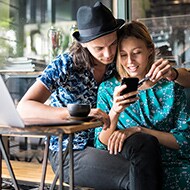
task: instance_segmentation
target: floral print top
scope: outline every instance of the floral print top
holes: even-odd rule
[[[172,82],[162,79],[156,84],[151,88],[144,90],[140,90],[138,95],[140,99],[128,107],[120,114],[118,123],[117,128],[120,129],[129,128],[135,126],[141,126],[152,129],[162,131],[169,132],[173,134],[176,140],[180,147],[179,150],[175,150],[162,146],[161,147],[162,161],[163,165],[164,177],[164,189],[171,190],[189,190],[190,188],[190,119],[189,109],[186,104],[186,100],[184,92],[182,87]],[[110,79],[102,83],[99,88],[98,94],[97,107],[108,113],[112,106],[114,88],[121,84],[114,76]],[[101,127],[95,129],[95,146],[100,149],[106,149],[106,146],[99,141],[98,136],[102,129]]]
[[[44,84],[46,88],[52,92],[50,99],[50,105],[56,107],[65,107],[69,103],[86,103],[90,104],[92,108],[96,107],[97,94],[98,88],[98,84],[95,79],[93,75],[93,70],[84,69],[82,70],[77,70],[73,65],[72,55],[71,57],[68,53],[64,53],[59,55],[54,61],[49,64],[43,72],[38,78],[37,80],[39,80]],[[73,145],[73,150],[79,150],[84,149],[86,145],[93,145],[94,133],[94,129],[88,129],[90,130],[78,132],[74,134]],[[50,149],[54,151],[58,151],[58,136],[52,136],[50,140]],[[107,70],[105,74],[104,81],[114,74],[115,70],[115,64],[113,63],[107,66]],[[68,143],[68,135],[64,135],[63,140],[63,151],[65,150]]]

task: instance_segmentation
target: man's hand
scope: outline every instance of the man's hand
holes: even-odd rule
[[[176,75],[174,74],[176,74],[171,65],[169,61],[165,59],[162,58],[156,61],[155,62],[151,67],[151,68],[147,74],[145,75],[150,77],[150,81],[155,82],[159,81],[160,79],[165,78],[169,80],[173,80],[174,79]]]
[[[102,111],[101,109],[97,108],[92,108],[89,115],[92,116],[96,117],[97,118],[103,122],[104,123],[103,128],[104,130],[110,127],[110,120],[109,115]]]

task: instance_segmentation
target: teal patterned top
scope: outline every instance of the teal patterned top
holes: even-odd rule
[[[169,190],[190,190],[190,125],[189,127],[190,119],[189,109],[186,105],[186,100],[183,88],[177,84],[163,79],[156,84],[151,88],[144,90],[139,90],[139,100],[132,104],[128,107],[120,114],[118,123],[117,128],[120,129],[129,128],[135,126],[142,126],[151,129],[168,132],[172,133],[176,139],[180,147],[180,150],[175,150],[165,147],[161,145],[162,160],[163,164],[164,174],[164,189]],[[100,85],[98,93],[97,107],[108,113],[112,106],[114,88],[121,84],[114,76],[111,79],[104,82]],[[95,129],[95,146],[100,149],[106,149],[106,146],[99,141],[98,136],[102,129],[101,127]]]

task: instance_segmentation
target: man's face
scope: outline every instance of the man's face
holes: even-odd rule
[[[106,65],[112,63],[115,57],[116,52],[117,48],[117,32],[114,32],[96,39],[86,43],[82,44],[84,48],[85,47],[86,47],[96,60],[101,63]]]

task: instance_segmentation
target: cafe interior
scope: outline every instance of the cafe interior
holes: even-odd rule
[[[72,32],[77,31],[76,14],[79,7],[83,5],[93,5],[97,0],[0,0],[0,74],[4,80],[13,101],[16,106],[26,91],[34,82],[36,78],[43,70],[58,54],[67,50],[73,41]],[[142,21],[148,28],[155,44],[165,58],[170,59],[174,67],[190,69],[190,0],[103,0],[99,0],[111,10],[116,18],[123,18],[127,21],[136,20]],[[43,154],[45,146],[43,137],[25,137],[10,135],[3,139],[5,143],[9,159],[13,161],[42,164],[44,158]],[[3,189],[14,189],[12,182],[8,174],[2,178]],[[39,189],[38,183],[26,183],[20,180],[20,189]],[[190,89],[185,89],[186,94],[190,99]]]

